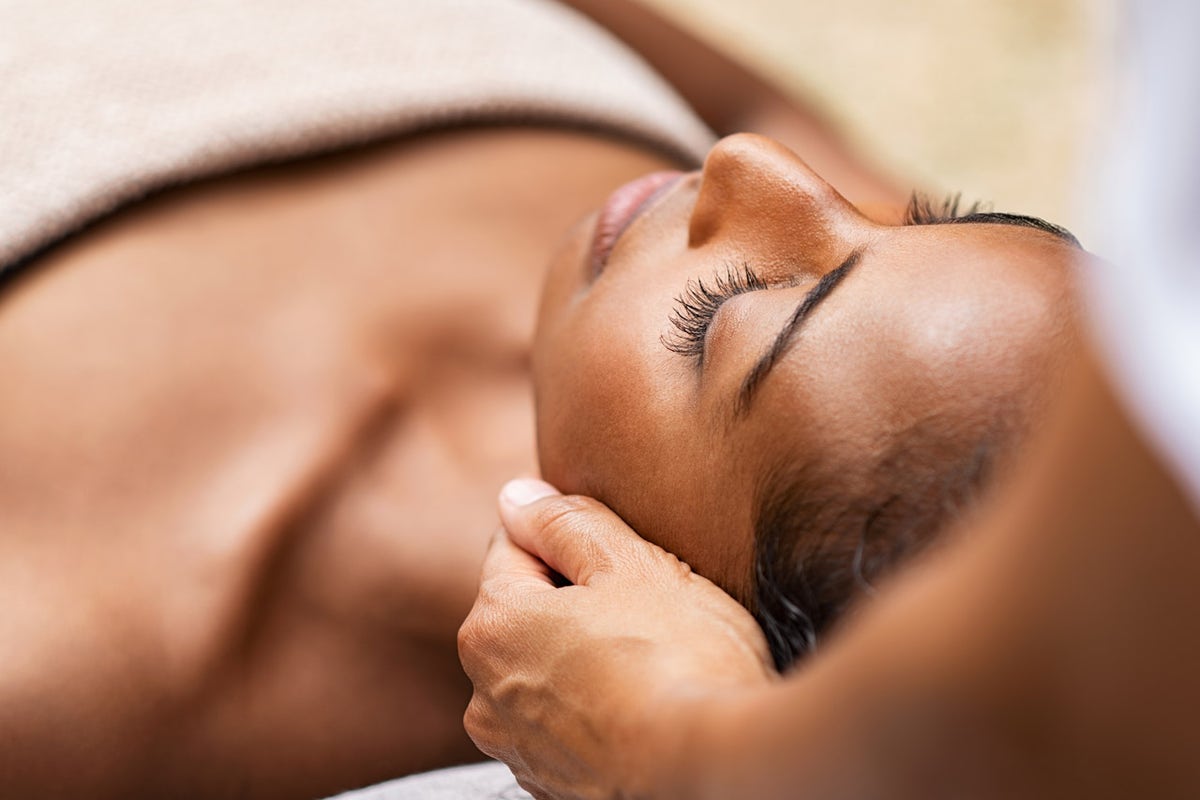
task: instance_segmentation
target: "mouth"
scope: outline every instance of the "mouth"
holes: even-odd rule
[[[641,177],[617,189],[606,201],[600,212],[592,241],[589,278],[594,281],[603,271],[614,248],[624,232],[661,197],[669,191],[685,174],[678,171],[660,171]]]

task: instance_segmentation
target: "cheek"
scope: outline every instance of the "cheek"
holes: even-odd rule
[[[729,476],[730,450],[726,442],[713,440],[687,405],[682,406],[651,364],[653,356],[634,361],[633,342],[606,326],[580,325],[575,321],[548,330],[535,356],[540,465],[544,477],[565,492],[587,494],[604,502],[649,541],[671,551],[726,590],[744,598],[752,548],[748,487]]]
[[[623,281],[614,275],[588,295],[577,296],[575,286],[566,295],[546,297],[533,355],[540,468],[544,477],[565,492],[588,494],[607,504],[645,538],[670,550],[730,591],[744,590],[751,543],[747,509],[738,503],[743,486],[728,479],[729,444],[709,430],[708,417],[697,410],[694,380],[685,363],[660,344],[674,286],[649,286],[644,275]]]
[[[588,463],[588,445],[596,439],[591,433],[595,426],[596,407],[593,375],[596,371],[595,354],[580,320],[583,265],[590,237],[585,226],[580,226],[558,254],[548,270],[543,288],[532,354],[532,371],[534,387],[538,454],[542,476],[567,493],[580,492],[580,472],[571,466]]]
[[[545,314],[535,347],[533,364],[534,370],[539,455],[543,476],[567,492],[599,494],[623,475],[638,475],[654,467],[649,455],[654,452],[655,440],[661,428],[657,410],[649,400],[655,395],[633,323],[618,324],[601,304],[588,301],[568,305],[558,313]]]

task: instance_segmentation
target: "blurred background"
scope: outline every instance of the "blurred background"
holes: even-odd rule
[[[901,180],[934,192],[962,191],[966,200],[992,201],[996,210],[1029,213],[1075,228],[1084,228],[1077,206],[1078,179],[1093,146],[1088,131],[1108,98],[1116,13],[1114,0],[885,0],[737,0],[645,0],[672,19],[739,58],[795,96],[808,100],[866,154]]]

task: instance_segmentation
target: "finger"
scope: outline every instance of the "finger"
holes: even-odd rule
[[[553,571],[547,564],[525,550],[513,543],[503,527],[498,527],[493,536],[483,563],[480,581],[481,589],[493,590],[502,587],[510,590],[515,587],[521,587],[527,590],[538,590],[548,588],[555,588]]]
[[[497,653],[502,653],[520,626],[526,612],[525,598],[555,590],[550,568],[511,542],[502,527],[495,532],[482,568],[479,591],[474,605],[458,632],[457,640],[460,660],[467,674],[477,686],[494,678],[495,670],[504,663]],[[477,717],[482,707],[474,709]]]
[[[562,496],[545,482],[523,479],[510,482],[502,489],[499,502],[500,516],[513,543],[532,554],[576,585],[586,585],[598,576],[619,571],[644,559],[646,548],[654,549],[608,508],[596,500],[581,496]]]

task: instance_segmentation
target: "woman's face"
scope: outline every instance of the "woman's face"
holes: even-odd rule
[[[722,140],[697,174],[654,176],[616,193],[603,211],[579,227],[551,266],[540,315],[534,359],[540,457],[544,476],[565,491],[591,494],[611,506],[636,529],[741,598],[750,588],[755,494],[770,471],[812,460],[844,467],[844,481],[856,480],[855,467],[913,426],[935,422],[967,438],[986,429],[1000,398],[1030,409],[1052,374],[1070,328],[1070,267],[1078,251],[1053,234],[1021,226],[994,224],[882,225],[868,220],[785,148],[760,136],[740,135]]]

